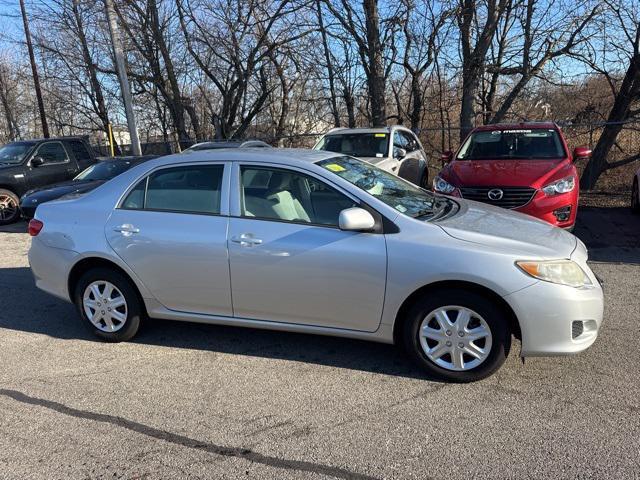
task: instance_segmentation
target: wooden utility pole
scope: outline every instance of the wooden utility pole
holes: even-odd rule
[[[108,20],[115,61],[116,70],[118,74],[128,127],[130,135],[132,151],[133,155],[141,155],[141,149],[132,102],[131,93],[125,63],[122,43],[118,26],[116,16],[113,0],[105,0],[105,7]]]
[[[45,112],[40,83],[30,32],[28,19],[24,0],[20,0],[20,5],[24,28],[25,35],[30,61],[35,90],[41,122],[42,130],[44,138],[48,138],[50,137],[48,125]]]

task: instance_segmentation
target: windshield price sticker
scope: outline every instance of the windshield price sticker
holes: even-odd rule
[[[375,137],[381,138],[385,138],[386,136],[386,134],[384,133],[377,133],[376,132]]]
[[[346,170],[345,168],[337,164],[329,164],[324,167],[327,169],[334,172],[342,172]]]

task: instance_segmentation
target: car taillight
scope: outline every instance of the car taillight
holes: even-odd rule
[[[28,227],[28,232],[30,236],[37,236],[40,232],[44,226],[43,222],[39,220],[35,219],[31,219],[29,222]]]

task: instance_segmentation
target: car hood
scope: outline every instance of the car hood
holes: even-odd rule
[[[22,202],[28,201],[34,203],[40,203],[58,198],[64,195],[75,193],[83,193],[94,189],[103,184],[105,181],[83,181],[71,181],[63,182],[28,191],[23,197]]]
[[[539,181],[543,183],[548,179],[554,176],[556,172],[566,166],[568,162],[564,159],[529,160],[454,160],[445,169],[445,175],[457,186],[463,185],[472,186],[519,186],[532,185]]]
[[[489,246],[502,251],[508,250],[523,255],[523,259],[534,257],[554,259],[565,258],[570,258],[576,248],[577,242],[576,237],[562,229],[555,227],[548,223],[527,215],[477,202],[455,199],[460,205],[460,210],[456,215],[436,222],[448,235],[461,240]]]

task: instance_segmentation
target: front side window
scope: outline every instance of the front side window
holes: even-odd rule
[[[40,157],[44,160],[44,164],[49,164],[62,163],[68,160],[66,152],[63,146],[60,142],[48,142],[40,146],[34,156]]]
[[[185,213],[195,213],[220,214],[221,189],[224,165],[204,165],[167,168],[153,173],[147,178],[138,183],[128,195],[122,204],[122,208],[129,209],[139,209]]]
[[[293,222],[315,224],[331,226],[337,226],[340,212],[345,209],[355,206],[355,202],[324,183],[312,177],[291,170],[263,168],[244,166],[241,170],[241,180],[242,216]]]
[[[371,157],[382,158],[388,156],[389,140],[389,135],[386,133],[352,133],[348,134],[338,134],[326,135],[314,148],[318,150],[329,151],[357,157]]]
[[[438,218],[456,206],[452,201],[444,197],[437,196],[410,183],[396,176],[378,168],[369,163],[351,157],[341,156],[318,161],[317,165],[347,181],[398,211],[404,214],[415,218],[424,217],[430,219]]]
[[[505,160],[552,159],[565,157],[565,153],[557,131],[553,129],[513,129],[505,130],[479,131],[471,134],[464,143],[457,158],[459,160],[490,160],[501,159]]]

